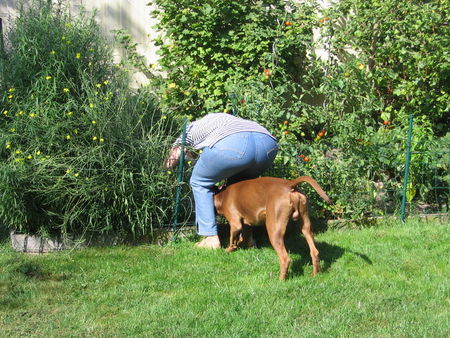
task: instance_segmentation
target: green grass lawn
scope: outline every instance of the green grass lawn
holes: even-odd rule
[[[424,222],[412,220],[404,224],[395,222],[361,230],[330,230],[316,236],[323,272],[314,277],[309,276],[312,270],[305,240],[295,231],[289,232],[288,245],[293,262],[288,281],[278,281],[278,258],[270,246],[230,253],[193,248],[193,242],[183,241],[165,246],[127,246],[95,248],[44,255],[29,255],[13,252],[8,242],[0,244],[0,336],[79,336],[83,335],[104,336],[232,336],[241,337],[356,336],[414,336],[445,337],[450,333],[449,320],[450,297],[449,276],[450,240],[448,224],[435,221]]]

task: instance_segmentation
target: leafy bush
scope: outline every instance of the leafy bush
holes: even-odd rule
[[[144,88],[132,93],[122,70],[114,66],[108,42],[101,36],[93,17],[87,17],[83,11],[74,19],[62,7],[52,7],[45,1],[35,3],[28,10],[23,8],[9,36],[11,48],[1,58],[3,72],[1,82],[3,95],[1,103],[0,165],[0,216],[6,226],[28,232],[71,234],[91,232],[104,233],[108,232],[141,234],[150,232],[154,227],[169,223],[172,209],[175,183],[170,174],[162,170],[162,155],[169,147],[167,136],[178,132],[178,122],[161,113],[153,96]]]
[[[307,4],[300,5],[290,1],[265,1],[251,2],[212,0],[204,2],[156,0],[150,3],[159,8],[152,13],[159,21],[157,28],[161,31],[161,36],[155,41],[160,47],[160,66],[165,75],[153,83],[159,86],[164,106],[173,112],[191,115],[197,117],[207,112],[229,110],[229,95],[233,90],[228,88],[246,81],[264,83],[266,87],[288,87],[288,82],[297,80],[304,67],[305,56],[312,38],[311,24],[313,8]]]
[[[52,72],[54,68],[63,68],[64,77],[59,79],[57,85],[71,87],[80,91],[72,94],[83,95],[80,73],[88,73],[92,78],[92,83],[101,83],[111,77],[113,72],[113,65],[111,61],[111,49],[102,36],[93,16],[89,17],[83,11],[73,18],[61,3],[54,7],[49,6],[47,1],[39,0],[33,2],[29,8],[22,5],[19,16],[15,20],[14,28],[7,34],[11,48],[2,59],[2,80],[4,87],[6,83],[17,91],[26,90],[38,80],[51,75],[48,71]]]
[[[442,205],[448,202],[448,43],[448,3],[441,1],[415,1],[397,4],[392,0],[370,4],[359,0],[344,0],[318,15],[314,1],[299,4],[293,1],[249,2],[213,0],[204,2],[153,0],[159,9],[152,14],[159,19],[160,69],[165,76],[154,76],[150,68],[144,69],[162,102],[163,115],[150,87],[131,92],[123,67],[113,64],[109,45],[101,35],[94,19],[81,12],[75,19],[61,6],[52,7],[45,1],[36,1],[30,8],[23,8],[10,35],[9,49],[1,54],[0,143],[0,215],[8,227],[18,227],[24,231],[47,233],[108,232],[143,233],[170,222],[175,186],[174,174],[161,170],[162,157],[180,128],[178,117],[186,115],[196,119],[208,111],[229,111],[262,123],[277,137],[281,146],[272,175],[288,177],[309,174],[319,181],[336,203],[314,209],[320,217],[357,218],[397,210],[403,179],[409,114],[415,114],[411,174],[407,194],[409,202],[430,203],[438,194]],[[327,61],[315,58],[312,29],[321,30],[330,57]],[[145,66],[128,36],[122,32],[118,36],[128,50],[131,61],[142,70]],[[319,206],[323,203],[310,193],[313,203]],[[186,203],[183,218],[187,219],[190,203]],[[437,183],[444,188],[437,193]]]
[[[406,143],[410,113],[415,115],[410,183],[408,187],[408,201],[429,202],[432,181],[448,174],[448,165],[444,158],[430,161],[449,147],[448,139],[439,140],[448,130],[448,38],[448,3],[441,1],[415,1],[411,2],[344,0],[320,12],[314,1],[301,4],[283,1],[267,2],[210,1],[199,3],[180,0],[172,1],[154,0],[159,9],[153,13],[160,20],[159,27],[163,35],[156,41],[160,46],[160,65],[166,76],[156,79],[166,108],[176,114],[186,114],[197,117],[211,110],[230,111],[262,123],[278,138],[281,148],[271,175],[290,177],[309,173],[325,185],[336,203],[328,208],[334,217],[357,218],[398,210],[405,166]],[[329,56],[326,61],[316,57],[312,35],[313,29],[320,31]],[[448,183],[443,180],[441,193],[448,206]]]
[[[377,120],[395,122],[410,114],[425,116],[431,124],[432,130],[436,135],[441,136],[448,132],[448,115],[450,98],[449,94],[450,58],[448,48],[450,41],[448,18],[450,6],[446,0],[423,1],[419,0],[402,2],[392,0],[367,2],[362,0],[342,0],[328,12],[329,18],[328,32],[331,36],[332,54],[346,63],[359,63],[363,69],[372,93],[381,99],[383,105],[373,113]],[[352,50],[358,54],[351,53]]]
[[[408,2],[384,1],[367,2],[358,0],[343,0],[326,11],[321,21],[321,29],[329,47],[330,59],[324,68],[327,74],[323,83],[322,93],[327,98],[323,115],[328,116],[333,146],[345,150],[348,156],[363,164],[361,168],[372,168],[372,174],[367,177],[374,183],[382,183],[387,190],[399,190],[402,183],[405,163],[406,143],[410,115],[414,115],[411,167],[407,195],[408,201],[424,204],[440,201],[448,206],[448,183],[441,179],[449,173],[449,164],[442,158],[442,154],[447,152],[450,145],[445,136],[449,129],[448,111],[449,107],[449,67],[448,46],[450,42],[447,22],[448,2],[438,1],[412,1]],[[367,209],[372,209],[377,203],[367,204]],[[432,189],[436,198],[429,194]]]

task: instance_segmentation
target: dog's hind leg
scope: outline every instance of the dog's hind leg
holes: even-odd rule
[[[299,202],[298,202],[300,213],[302,220],[301,230],[308,244],[310,251],[310,255],[312,260],[313,270],[312,275],[316,275],[320,270],[320,265],[319,252],[316,247],[314,241],[313,233],[311,227],[311,222],[309,216],[307,199],[305,195],[299,193]]]
[[[291,260],[290,259],[284,243],[284,238],[286,231],[288,221],[290,216],[291,210],[290,208],[284,208],[279,206],[284,204],[282,203],[276,207],[275,206],[269,207],[269,205],[267,211],[266,226],[267,230],[270,241],[274,249],[277,253],[279,258],[280,266],[280,270],[279,279],[284,280],[287,275]],[[288,203],[283,205],[289,205]]]
[[[279,258],[280,265],[280,269],[279,280],[283,280],[286,278],[291,261],[288,254],[284,244],[284,236],[285,232],[283,229],[279,229],[273,232],[268,230],[269,239],[274,249],[277,253]]]

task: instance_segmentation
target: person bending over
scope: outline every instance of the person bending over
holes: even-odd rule
[[[218,234],[214,204],[214,185],[227,178],[227,184],[246,179],[256,178],[272,165],[278,150],[278,145],[276,140],[267,129],[255,122],[225,113],[210,113],[199,119],[188,124],[186,128],[185,145],[202,151],[193,169],[190,182],[194,198],[197,230],[199,235],[205,237],[195,245],[201,247],[215,249],[221,246]],[[174,143],[165,162],[165,166],[169,169],[177,165],[181,154],[181,141],[183,137],[179,136]]]

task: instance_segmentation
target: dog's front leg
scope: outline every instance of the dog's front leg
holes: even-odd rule
[[[230,228],[230,241],[229,246],[226,250],[227,252],[231,252],[237,249],[238,248],[239,236],[242,230],[242,225],[240,221],[241,220],[229,220]]]
[[[243,224],[242,231],[239,237],[238,243],[238,247],[241,248],[254,248],[256,247],[256,243],[253,237],[253,231],[250,225],[246,224]]]

